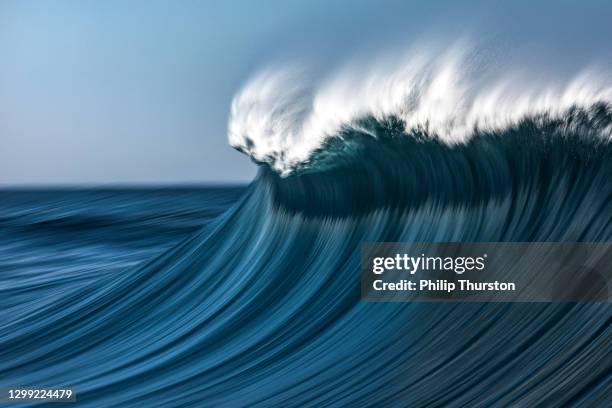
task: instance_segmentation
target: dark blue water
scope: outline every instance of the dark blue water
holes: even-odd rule
[[[612,379],[610,347],[612,315],[609,303],[510,304],[367,303],[360,300],[360,244],[379,241],[454,242],[570,241],[612,242],[612,145],[601,137],[612,122],[610,106],[598,106],[591,112],[574,112],[564,119],[530,118],[501,132],[479,133],[464,145],[448,146],[425,134],[408,134],[394,121],[365,120],[360,130],[350,130],[321,149],[303,169],[284,179],[263,163],[256,180],[244,189],[30,192],[2,193],[0,260],[0,386],[74,386],[80,407],[385,407],[610,406]]]
[[[28,189],[0,190],[0,321],[4,324],[27,316],[42,305],[61,295],[63,291],[77,289],[93,282],[109,279],[127,271],[132,266],[150,260],[209,223],[238,199],[245,189],[240,187],[216,187],[194,188],[166,188]]]

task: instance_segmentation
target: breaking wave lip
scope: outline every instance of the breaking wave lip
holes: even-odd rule
[[[388,58],[381,58],[370,64],[350,64],[325,76],[317,81],[308,78],[304,71],[291,67],[269,68],[258,73],[239,91],[232,101],[228,130],[229,145],[250,156],[255,162],[267,164],[282,176],[288,176],[308,162],[314,152],[321,148],[329,138],[340,137],[346,129],[365,130],[359,125],[365,117],[383,121],[391,117],[402,122],[406,133],[423,132],[451,146],[467,142],[475,134],[482,131],[500,131],[515,125],[523,120],[537,117],[562,118],[575,108],[587,111],[598,105],[609,105],[612,101],[612,88],[608,76],[591,70],[584,70],[568,81],[537,81],[527,76],[509,72],[498,74],[476,67],[472,60],[472,48],[461,42],[442,52],[414,49],[398,60],[392,61]],[[612,125],[598,132],[604,140],[611,140]]]

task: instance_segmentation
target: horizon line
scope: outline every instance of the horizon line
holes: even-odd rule
[[[56,183],[33,182],[25,183],[0,183],[0,191],[23,190],[65,190],[88,189],[110,190],[127,189],[178,189],[182,188],[186,189],[207,188],[238,187],[247,187],[253,180],[249,181],[205,181],[201,182],[197,181],[189,182],[120,182],[98,183],[94,182],[86,183],[54,182]]]

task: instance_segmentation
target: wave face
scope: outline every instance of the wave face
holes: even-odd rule
[[[78,287],[66,282],[40,307],[29,306],[30,314],[0,327],[0,386],[50,384],[74,386],[82,406],[263,406],[352,406],[605,406],[610,387],[609,341],[612,321],[609,304],[498,304],[368,303],[360,301],[360,243],[376,241],[608,241],[612,239],[612,148],[608,141],[612,108],[603,100],[591,104],[526,115],[503,126],[477,127],[458,143],[450,143],[430,126],[407,126],[406,116],[366,114],[312,145],[303,157],[271,152],[283,143],[264,149],[255,138],[240,146],[262,164],[259,175],[239,201],[211,223],[164,254],[134,268]]]

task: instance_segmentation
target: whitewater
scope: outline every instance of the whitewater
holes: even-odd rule
[[[391,117],[401,120],[405,133],[424,132],[450,145],[465,143],[475,134],[486,131],[501,131],[529,118],[564,118],[573,109],[581,109],[587,112],[596,104],[609,104],[612,100],[612,84],[608,73],[586,68],[568,80],[557,79],[506,67],[501,70],[477,62],[477,51],[463,41],[445,49],[434,51],[426,47],[418,47],[392,55],[381,55],[362,61],[348,63],[315,79],[304,69],[294,65],[269,67],[256,74],[238,93],[232,101],[227,137],[231,146],[246,153],[257,162],[267,163],[285,177],[294,170],[307,166],[312,154],[330,138],[341,136],[346,129],[363,130],[359,120],[370,117],[382,122]],[[608,141],[612,134],[610,125],[598,132],[599,137]]]

